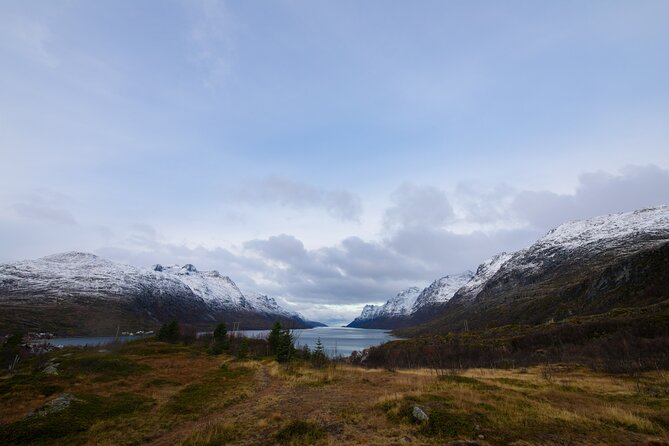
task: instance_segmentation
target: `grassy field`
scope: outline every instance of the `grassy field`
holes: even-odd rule
[[[438,374],[428,369],[390,371],[341,365],[315,369],[303,362],[283,366],[270,359],[236,360],[226,355],[212,356],[200,347],[141,341],[112,350],[63,350],[24,364],[20,372],[0,378],[0,444],[89,445],[203,445],[236,444],[242,445],[303,444],[333,445],[352,444],[388,445],[448,444],[457,440],[471,440],[483,445],[530,444],[572,445],[585,444],[638,445],[669,445],[669,372],[646,372],[636,381],[624,375],[605,375],[574,366],[556,365],[522,369],[472,369],[455,374]],[[44,414],[49,401],[66,399],[68,403],[62,410]],[[416,422],[410,413],[417,404],[430,416],[427,422]],[[47,375],[41,371],[48,359],[58,364],[58,375]]]

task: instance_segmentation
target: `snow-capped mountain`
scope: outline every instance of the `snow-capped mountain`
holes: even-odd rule
[[[32,314],[43,307],[40,318],[47,317],[50,309],[57,313],[67,308],[79,308],[82,314],[94,314],[104,327],[110,326],[105,321],[105,314],[97,313],[114,308],[108,315],[111,320],[117,313],[123,314],[137,324],[144,320],[155,324],[173,318],[180,321],[200,325],[212,324],[218,321],[238,321],[248,328],[263,328],[271,324],[276,319],[296,327],[310,325],[300,314],[283,309],[274,299],[258,293],[241,291],[232,280],[216,271],[199,271],[192,264],[167,266],[155,265],[151,268],[139,268],[110,261],[92,254],[77,252],[69,252],[32,260],[0,265],[0,304],[4,313],[14,313],[18,318],[29,319],[38,317],[21,315],[21,308]],[[42,321],[31,321],[33,325],[38,326]]]
[[[414,304],[411,313],[415,313],[425,307],[446,302],[452,298],[458,290],[471,281],[474,275],[470,270],[460,274],[445,276],[435,281],[421,292]]]
[[[490,278],[501,268],[504,263],[510,259],[512,255],[505,252],[497,254],[484,262],[478,267],[476,273],[458,289],[452,294],[458,296],[463,299],[474,299],[478,294]]]
[[[502,252],[480,264],[475,274],[468,272],[455,276],[447,276],[436,281],[416,296],[398,303],[397,297],[380,307],[368,305],[349,326],[365,328],[401,328],[420,324],[436,319],[433,325],[427,324],[426,332],[432,330],[461,329],[465,319],[471,328],[477,324],[487,326],[503,323],[533,323],[545,320],[553,320],[579,313],[592,313],[606,310],[618,305],[653,302],[668,297],[669,289],[669,218],[669,205],[629,212],[602,216],[589,219],[567,222],[553,229],[531,246],[511,254]],[[667,286],[662,287],[657,284],[666,282]],[[401,311],[387,311],[397,308]]]
[[[416,287],[412,287],[399,293],[381,306],[367,305],[363,308],[360,316],[350,323],[348,327],[369,328],[396,328],[401,325],[413,315],[433,305],[443,303],[449,300],[462,285],[471,279],[473,274],[470,270],[461,274],[445,276],[435,281],[425,289],[421,290]]]
[[[415,333],[455,330],[463,329],[463,321],[467,320],[469,328],[486,327],[516,323],[540,323],[559,320],[578,314],[596,314],[620,307],[630,307],[654,304],[669,297],[669,207],[663,206],[569,222],[553,229],[529,247],[511,254],[502,253],[483,263],[472,280],[462,287],[449,302],[442,307],[438,317]]]
[[[365,321],[380,318],[404,317],[409,315],[420,293],[420,289],[416,287],[411,287],[402,291],[382,305],[377,306],[373,305],[366,305],[361,314],[356,320]]]

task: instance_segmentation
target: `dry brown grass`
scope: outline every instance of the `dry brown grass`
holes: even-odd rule
[[[112,395],[124,392],[150,398],[153,404],[146,410],[95,422],[87,430],[48,444],[153,445],[196,445],[219,444],[257,445],[276,444],[275,434],[295,420],[308,422],[322,429],[323,436],[308,440],[317,445],[364,444],[391,445],[410,440],[412,444],[443,444],[456,439],[476,439],[486,444],[648,444],[665,441],[669,427],[669,390],[661,372],[644,374],[643,382],[660,390],[653,395],[638,393],[636,384],[623,376],[610,376],[579,368],[555,366],[551,383],[543,377],[540,368],[509,370],[473,369],[442,377],[429,369],[390,371],[340,365],[317,370],[305,364],[283,366],[269,360],[233,361],[229,358],[211,356],[187,349],[153,355],[143,351],[111,353],[150,367],[148,371],[103,381],[97,375],[62,376],[54,379],[64,393]],[[0,394],[0,421],[5,424],[16,421],[51,398],[41,394],[29,385],[20,385]],[[411,423],[405,416],[406,408],[416,404],[424,407],[433,420],[429,426]],[[303,444],[305,440],[299,435],[288,442]]]

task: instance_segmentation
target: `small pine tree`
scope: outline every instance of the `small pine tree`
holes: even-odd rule
[[[225,323],[219,323],[216,327],[213,333],[213,338],[211,346],[211,353],[216,354],[221,354],[225,350],[229,349],[229,340],[227,334],[227,329]]]
[[[293,335],[291,334],[289,330],[283,330],[280,332],[279,343],[277,349],[276,357],[277,361],[282,363],[289,362],[292,357],[293,357],[295,352]]]
[[[326,358],[324,347],[321,341],[320,336],[317,340],[316,344],[311,360],[314,367],[320,368],[324,366],[327,362],[327,356]]]
[[[177,320],[173,320],[170,322],[162,325],[156,338],[160,341],[171,343],[178,343],[180,336],[179,326]]]
[[[302,359],[306,360],[310,360],[312,355],[312,353],[308,345],[306,343],[302,348],[301,355]]]
[[[246,359],[248,355],[249,347],[249,343],[247,338],[243,337],[240,342],[239,351],[238,349],[237,358],[240,359]]]
[[[276,321],[273,326],[268,337],[268,341],[269,353],[271,355],[276,355],[278,352],[279,346],[281,342],[282,332],[282,327],[280,322]]]

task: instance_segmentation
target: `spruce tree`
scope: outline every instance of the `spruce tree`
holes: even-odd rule
[[[218,324],[213,333],[212,353],[216,354],[220,354],[224,350],[228,349],[229,345],[227,334],[227,329],[224,323]]]
[[[293,357],[295,349],[294,348],[294,340],[292,335],[289,330],[283,330],[280,332],[279,343],[276,355],[277,361],[282,363],[289,362],[292,357]]]
[[[320,336],[317,340],[315,348],[312,354],[312,365],[319,368],[325,365],[327,361],[327,356],[326,358],[324,347],[321,341]]]
[[[269,355],[277,355],[279,347],[281,341],[282,329],[280,322],[276,321],[273,326],[268,337]]]
[[[170,322],[162,325],[159,331],[157,338],[160,342],[161,341],[172,343],[178,343],[180,336],[180,332],[178,323],[175,319]]]
[[[240,342],[239,351],[238,349],[237,358],[240,359],[246,359],[248,355],[249,347],[249,343],[247,338],[243,337]]]

